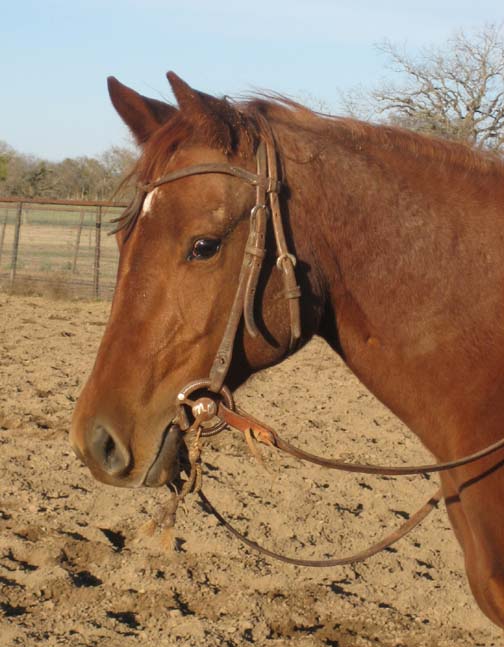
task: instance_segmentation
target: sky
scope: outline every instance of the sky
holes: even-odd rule
[[[413,2],[406,0],[345,1],[333,0],[213,0],[0,0],[0,139],[21,152],[56,161],[69,157],[100,154],[111,146],[127,146],[131,138],[111,106],[106,89],[106,77],[112,75],[143,94],[160,99],[172,100],[165,74],[172,69],[193,87],[215,95],[243,96],[259,90],[271,90],[303,100],[319,103],[332,112],[338,112],[340,93],[357,86],[369,88],[385,79],[394,79],[385,57],[375,46],[387,39],[413,54],[423,47],[442,47],[456,30],[472,31],[490,23],[504,23],[504,3],[500,0],[425,0]]]

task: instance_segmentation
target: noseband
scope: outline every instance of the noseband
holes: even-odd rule
[[[416,466],[384,466],[350,463],[336,459],[313,455],[294,446],[283,439],[272,429],[235,407],[231,393],[224,384],[230,365],[237,332],[242,316],[248,333],[255,338],[259,333],[254,314],[257,286],[266,252],[265,245],[268,220],[271,220],[276,244],[276,267],[282,273],[285,297],[288,303],[290,324],[290,351],[294,350],[301,337],[300,298],[301,294],[295,275],[296,258],[288,249],[280,210],[279,195],[283,184],[279,181],[276,151],[271,143],[260,142],[256,155],[257,173],[230,164],[218,163],[199,164],[174,171],[153,182],[139,186],[132,204],[118,220],[119,224],[115,231],[125,228],[128,235],[139,215],[145,198],[155,188],[185,177],[204,174],[223,174],[236,177],[256,188],[256,199],[250,214],[250,227],[235,295],[223,336],[211,368],[208,378],[195,380],[186,385],[177,396],[178,414],[174,421],[185,433],[194,432],[195,436],[189,452],[191,466],[189,478],[179,499],[190,491],[197,491],[206,507],[235,536],[248,546],[266,555],[291,564],[321,567],[341,565],[362,561],[393,544],[419,524],[437,505],[442,497],[441,488],[400,527],[369,548],[347,557],[322,560],[304,560],[285,556],[268,550],[247,538],[227,522],[201,491],[200,438],[221,432],[228,425],[242,432],[250,445],[255,441],[274,447],[297,458],[332,469],[360,473],[395,476],[434,473],[453,469],[479,460],[504,448],[504,439],[468,456],[450,462]],[[211,395],[192,400],[191,394],[205,389]],[[186,411],[188,406],[195,420],[190,425]],[[219,422],[206,426],[202,425],[216,418]]]

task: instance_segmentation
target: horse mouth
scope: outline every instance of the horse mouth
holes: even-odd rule
[[[168,426],[164,432],[154,460],[149,468],[143,481],[142,485],[149,487],[159,487],[174,480],[179,476],[180,470],[180,461],[179,456],[182,443],[182,433],[180,428],[177,424],[172,422]]]

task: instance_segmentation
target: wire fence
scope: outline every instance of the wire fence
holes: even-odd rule
[[[0,198],[0,286],[11,291],[30,293],[51,293],[73,297],[110,299],[113,293],[118,259],[118,252],[114,236],[107,235],[113,228],[112,219],[120,214],[126,205],[121,203],[9,198]]]

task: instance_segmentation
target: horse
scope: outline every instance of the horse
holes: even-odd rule
[[[218,393],[224,381],[233,390],[253,373],[280,362],[317,334],[327,341],[364,385],[414,432],[438,461],[450,461],[500,440],[504,431],[504,162],[496,156],[466,146],[397,128],[316,113],[285,97],[264,94],[238,102],[197,91],[172,72],[167,74],[177,105],[146,97],[110,77],[107,83],[112,103],[142,151],[131,176],[139,184],[135,198],[118,226],[119,266],[110,316],[91,373],[77,403],[72,420],[71,443],[98,480],[121,487],[160,486],[178,478],[182,435],[176,399],[182,387],[197,378],[211,377],[204,385]],[[504,628],[504,458],[502,451],[441,475],[442,490],[451,524],[464,553],[466,573],[477,604],[492,621]],[[257,269],[245,316],[235,308],[245,258]],[[280,234],[270,226],[265,199],[273,195],[281,215]],[[277,178],[258,171],[265,145]],[[262,222],[250,247],[251,213]],[[275,238],[281,253],[275,258]]]

